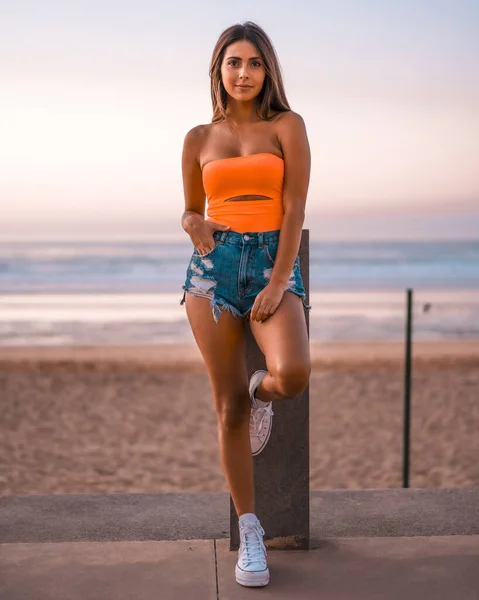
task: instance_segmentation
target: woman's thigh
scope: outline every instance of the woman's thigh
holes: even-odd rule
[[[294,376],[295,374],[304,375],[305,372],[309,372],[311,366],[309,342],[303,304],[301,298],[294,293],[285,291],[282,299],[275,312],[266,321],[249,321],[252,334],[265,357],[267,368],[271,374],[282,374]]]
[[[232,314],[229,310],[222,311],[218,323],[214,320],[209,299],[196,296],[186,293],[185,302],[187,316],[196,342],[205,362],[214,395],[216,406],[218,412],[226,408],[244,411],[249,410],[248,376],[247,372],[246,355],[245,326],[244,319]],[[223,405],[229,402],[229,406]]]

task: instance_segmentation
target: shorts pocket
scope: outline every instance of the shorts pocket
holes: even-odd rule
[[[276,259],[278,247],[278,244],[270,245],[265,244],[264,249],[265,249],[265,253],[268,259],[274,264]],[[294,264],[295,266],[300,267],[300,261],[299,254],[298,254],[295,259]]]
[[[264,247],[265,253],[268,259],[274,264],[276,257],[278,248],[278,244],[265,244]]]
[[[202,258],[206,258],[212,255],[218,247],[218,245],[219,245],[217,241],[215,241],[215,247],[205,254],[201,255],[197,249],[198,248],[194,247],[193,255]]]

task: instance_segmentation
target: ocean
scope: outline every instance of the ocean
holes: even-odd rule
[[[193,249],[191,242],[159,242],[18,242],[0,243],[0,345],[113,345],[194,343],[182,299],[187,265]],[[310,242],[310,341],[394,341],[403,339],[406,315],[406,289],[411,288],[414,294],[413,338],[420,340],[479,339],[479,240],[466,241],[384,242]]]

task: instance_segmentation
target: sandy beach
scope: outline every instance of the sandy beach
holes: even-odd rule
[[[2,416],[0,423],[0,494],[209,491],[228,490],[219,460],[216,423],[210,384],[199,352],[194,345],[153,347],[34,347],[0,348],[0,381]],[[404,345],[400,343],[358,343],[311,344],[313,367],[310,385],[310,480],[312,489],[401,487],[404,374]],[[416,343],[413,348],[411,487],[464,487],[479,486],[479,340],[450,342]]]

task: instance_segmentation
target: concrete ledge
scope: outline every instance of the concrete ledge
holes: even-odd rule
[[[180,540],[229,538],[229,492],[203,492],[198,493],[129,494],[42,495],[0,496],[0,543],[104,541]],[[470,535],[479,535],[479,488],[435,489],[392,489],[311,491],[311,549],[321,546],[321,541],[327,538]]]

